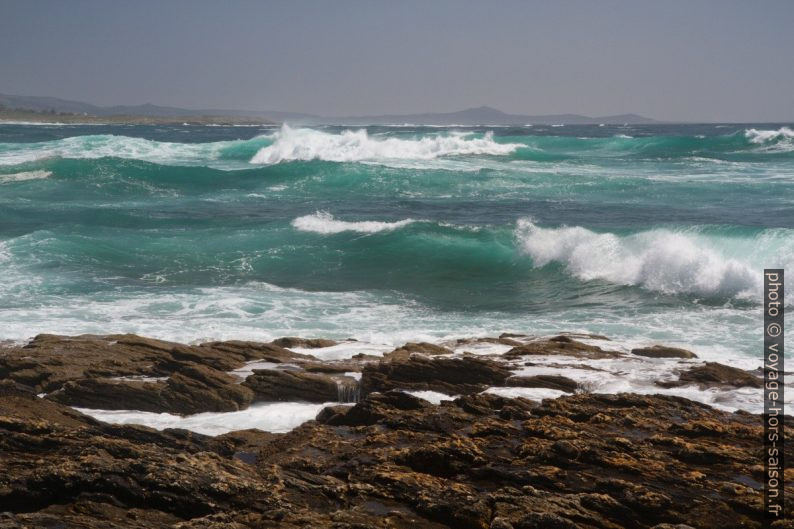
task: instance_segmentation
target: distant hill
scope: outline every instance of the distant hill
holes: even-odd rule
[[[267,117],[278,113],[268,113],[232,110],[206,109],[189,109],[148,104],[138,105],[124,105],[104,107],[82,102],[50,97],[22,96],[0,94],[0,113],[7,116],[24,114],[25,118],[34,119],[40,116],[42,120],[54,114],[58,116],[57,121],[78,121],[81,116],[88,122],[108,122],[159,123],[185,121],[200,123],[222,122],[235,123],[271,123],[282,119]]]
[[[509,114],[488,106],[483,106],[459,111],[446,113],[430,113],[418,114],[366,116],[342,118],[335,118],[341,124],[402,124],[407,123],[419,125],[510,125],[541,124],[622,124],[626,123],[637,124],[662,123],[650,118],[634,114],[626,114],[598,117],[591,117],[575,114],[541,115],[531,115]]]
[[[437,125],[514,125],[537,124],[648,124],[661,122],[635,114],[626,114],[598,117],[590,117],[576,114],[536,115],[509,114],[488,106],[484,106],[447,113],[395,114],[369,116],[329,117],[293,112],[220,109],[189,109],[148,104],[104,107],[81,102],[49,97],[5,95],[0,94],[0,106],[8,110],[25,110],[44,113],[67,113],[101,118],[108,117],[131,116],[162,119],[173,118],[206,118],[211,117],[286,122],[297,124],[383,125],[394,124]]]

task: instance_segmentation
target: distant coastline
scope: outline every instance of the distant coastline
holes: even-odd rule
[[[484,106],[449,112],[435,112],[348,116],[324,116],[306,113],[270,110],[209,109],[193,109],[155,105],[149,103],[138,105],[121,105],[105,107],[83,102],[50,97],[28,96],[0,94],[0,121],[12,120],[3,116],[3,112],[33,112],[32,121],[42,122],[41,114],[45,115],[45,121],[54,115],[69,114],[77,117],[70,118],[69,123],[130,123],[137,124],[186,123],[252,124],[286,122],[297,125],[330,125],[353,126],[409,124],[420,126],[493,126],[615,124],[662,124],[666,122],[631,113],[601,116],[586,116],[572,113],[538,115],[516,114],[507,113],[492,107]],[[91,116],[90,121],[85,121],[84,116]],[[23,121],[19,116],[12,121]]]
[[[277,122],[262,118],[238,116],[217,116],[213,115],[201,116],[169,116],[117,115],[100,116],[74,113],[50,111],[18,110],[0,109],[0,124],[29,123],[44,124],[48,123],[67,124],[77,124],[118,125],[122,124],[137,125],[161,125],[173,124],[208,125],[212,124],[223,125],[268,125],[277,124]]]

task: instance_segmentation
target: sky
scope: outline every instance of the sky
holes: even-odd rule
[[[483,105],[519,114],[576,113],[597,116],[632,112],[663,120],[698,121],[794,121],[794,2],[789,0],[666,0],[449,1],[445,0],[363,1],[146,0],[128,1],[0,0],[0,93],[62,97],[102,105],[149,103],[182,107],[292,111],[334,116],[453,111]]]

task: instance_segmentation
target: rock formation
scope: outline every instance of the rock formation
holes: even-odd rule
[[[161,432],[138,426],[115,426],[101,423],[58,403],[40,398],[23,386],[7,381],[0,384],[0,507],[0,527],[167,528],[437,528],[657,528],[683,525],[701,529],[761,527],[761,426],[758,417],[745,413],[725,413],[677,397],[581,394],[539,403],[484,394],[467,396],[437,406],[402,392],[372,393],[353,407],[325,408],[319,418],[283,435],[246,430],[212,438],[177,429]]]
[[[408,344],[381,358],[358,354],[347,360],[325,362],[278,345],[313,346],[297,339],[267,343],[229,341],[187,346],[129,335],[62,337],[41,335],[25,347],[0,346],[0,529],[43,528],[249,528],[562,529],[673,528],[720,529],[761,527],[763,455],[761,417],[745,412],[728,413],[678,396],[574,393],[583,389],[575,379],[560,375],[513,373],[551,357],[545,368],[573,358],[576,369],[588,368],[583,361],[624,359],[628,355],[576,340],[595,337],[563,335],[548,339],[502,336],[500,344],[512,348],[503,355],[458,354],[434,344]],[[158,431],[141,426],[104,424],[67,406],[191,413],[240,410],[256,401],[358,402],[325,407],[316,418],[283,435],[248,429],[214,437],[176,429]],[[746,371],[714,363],[687,362],[673,381],[659,381],[659,385],[711,387],[760,387],[760,379]],[[538,402],[480,392],[495,385],[557,389],[570,395]],[[428,390],[463,396],[436,405],[405,392]],[[245,380],[229,372],[259,360],[272,368],[253,370]],[[784,479],[791,487],[794,471],[786,468]],[[794,527],[792,520],[783,520],[774,527]],[[786,511],[794,512],[791,498]]]

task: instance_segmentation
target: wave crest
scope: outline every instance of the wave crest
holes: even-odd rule
[[[291,223],[292,226],[301,231],[312,232],[322,234],[335,234],[349,231],[370,234],[385,231],[391,231],[405,226],[417,221],[413,219],[406,219],[393,222],[365,221],[353,222],[336,220],[330,213],[323,211],[316,212],[316,213],[296,218]]]
[[[704,295],[723,295],[754,299],[760,296],[762,284],[762,270],[779,260],[782,265],[794,264],[794,243],[789,232],[781,237],[769,230],[757,238],[743,239],[709,236],[693,231],[652,230],[624,236],[611,233],[597,233],[581,227],[540,228],[528,219],[520,219],[515,234],[521,251],[530,256],[537,268],[553,262],[561,263],[571,275],[585,281],[599,279],[618,284],[641,286],[646,289],[670,294],[689,293]],[[747,260],[751,256],[770,262],[757,263]]]
[[[10,174],[4,174],[0,175],[0,184],[14,182],[33,180],[46,179],[52,175],[52,171],[40,170],[33,171],[29,171]]]
[[[766,146],[769,150],[782,151],[789,151],[794,150],[794,131],[788,127],[782,127],[777,130],[767,130],[751,129],[745,130],[745,137],[753,144]]]
[[[68,159],[95,159],[107,157],[138,160],[168,165],[205,166],[219,168],[248,168],[247,159],[270,140],[268,136],[258,136],[248,140],[232,140],[203,143],[187,143],[165,142],[136,137],[109,135],[85,135],[44,142],[25,144],[0,144],[0,165],[15,165],[55,158]]]
[[[343,131],[338,135],[311,129],[293,129],[285,125],[274,135],[274,143],[259,150],[251,160],[252,164],[276,164],[281,162],[319,160],[335,162],[385,162],[397,160],[429,160],[445,156],[462,155],[508,155],[524,145],[518,144],[504,144],[494,141],[491,131],[479,138],[467,133],[453,133],[445,135],[432,135],[416,139],[371,137],[365,129]]]

